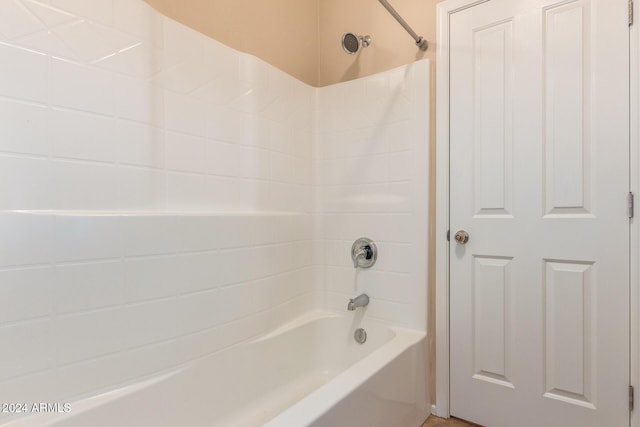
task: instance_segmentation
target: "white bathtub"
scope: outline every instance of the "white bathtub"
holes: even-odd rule
[[[257,426],[280,427],[359,427],[419,427],[428,415],[426,340],[424,332],[388,327],[368,319],[363,310],[343,315],[314,311],[266,335],[191,363],[175,370],[113,391],[71,403],[70,412],[33,414],[2,425],[6,427],[48,426],[63,427],[206,427],[244,427]],[[359,326],[367,330],[368,340],[363,344],[356,343],[352,335]]]

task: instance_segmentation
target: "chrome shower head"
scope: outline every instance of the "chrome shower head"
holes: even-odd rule
[[[371,37],[367,35],[365,36],[359,36],[354,33],[348,32],[342,35],[342,47],[345,52],[352,55],[358,52],[361,46],[368,47],[371,43]]]

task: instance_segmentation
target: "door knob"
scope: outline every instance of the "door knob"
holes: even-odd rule
[[[466,231],[462,230],[460,230],[456,232],[454,236],[454,240],[459,244],[466,244],[469,240],[469,235]]]

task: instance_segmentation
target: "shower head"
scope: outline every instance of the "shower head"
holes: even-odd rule
[[[368,47],[371,43],[371,37],[367,35],[365,36],[359,36],[355,34],[350,32],[345,32],[342,37],[342,47],[345,52],[352,55],[358,52],[361,46]]]

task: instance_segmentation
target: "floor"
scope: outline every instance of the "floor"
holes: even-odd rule
[[[432,414],[422,426],[423,427],[481,427],[476,424],[470,423],[459,419],[453,418],[446,419],[435,417]]]

